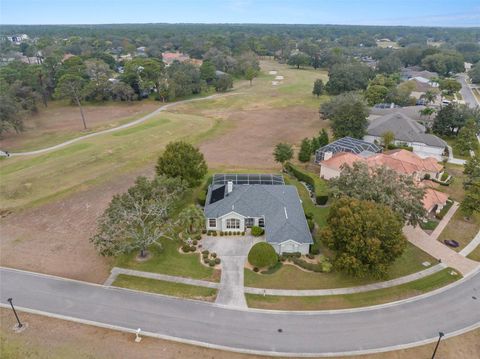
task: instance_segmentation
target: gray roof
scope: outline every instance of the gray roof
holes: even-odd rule
[[[206,218],[217,218],[231,212],[235,212],[246,217],[265,217],[265,231],[267,243],[281,243],[287,240],[291,239],[299,243],[313,244],[313,240],[308,226],[297,190],[295,186],[287,185],[265,185],[261,184],[249,185],[238,185],[234,184],[232,192],[225,195],[223,199],[210,204],[211,195],[213,191],[226,185],[216,184],[212,184],[209,188],[206,200],[205,211]]]
[[[425,133],[425,127],[416,121],[401,113],[395,112],[373,120],[368,127],[367,132],[370,135],[380,137],[386,132],[390,131],[394,133],[395,139],[399,141],[423,143],[429,146],[438,147],[446,147],[446,142],[434,135],[428,134]]]
[[[372,107],[370,110],[370,114],[369,119],[374,119],[383,116],[396,113],[401,113],[410,118],[414,120],[422,122],[433,121],[427,117],[421,115],[420,111],[427,107],[419,105],[421,106],[409,106],[397,108],[378,108]]]

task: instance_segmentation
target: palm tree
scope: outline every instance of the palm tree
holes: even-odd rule
[[[202,210],[192,204],[181,211],[178,217],[178,224],[184,229],[185,233],[189,234],[193,234],[198,233],[205,227],[205,218]]]

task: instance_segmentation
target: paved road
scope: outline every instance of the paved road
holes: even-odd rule
[[[97,321],[96,325],[109,326],[131,330],[139,327],[153,336],[168,338],[198,344],[238,351],[290,355],[344,354],[348,352],[365,352],[434,340],[440,330],[450,334],[456,334],[466,328],[480,327],[480,271],[466,279],[446,289],[413,300],[385,306],[359,310],[302,313],[254,311],[230,309],[211,303],[198,302],[96,285],[33,273],[1,268],[0,273],[1,304],[5,306],[7,297],[13,297],[17,307],[73,318],[78,321]]]
[[[469,107],[473,107],[480,106],[479,102],[476,98],[466,81],[467,75],[465,74],[458,74],[457,77],[458,80],[462,85],[460,92],[465,102]]]

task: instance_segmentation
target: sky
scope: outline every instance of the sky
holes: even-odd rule
[[[459,27],[472,26],[480,26],[480,0],[474,0],[301,0],[155,0],[0,0],[0,24],[94,24],[117,23],[267,23],[296,24],[342,24],[375,25],[439,26]]]

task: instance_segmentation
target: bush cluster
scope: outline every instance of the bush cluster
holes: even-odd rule
[[[264,229],[258,226],[252,226],[251,231],[251,233],[252,235],[257,237],[263,235],[264,233]]]
[[[278,256],[273,247],[269,244],[265,242],[261,242],[254,245],[251,249],[248,255],[248,260],[250,264],[256,267],[260,267],[260,268],[273,266],[278,260]]]
[[[302,171],[295,166],[288,162],[285,167],[295,177],[300,181],[304,182],[312,186],[315,197],[316,203],[319,205],[324,205],[328,202],[329,194],[324,191],[320,190],[315,184],[315,179],[310,175]]]

